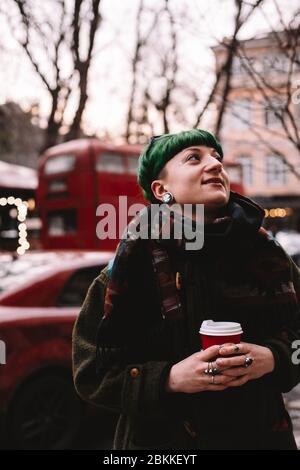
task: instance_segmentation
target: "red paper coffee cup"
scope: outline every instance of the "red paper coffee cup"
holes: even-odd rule
[[[205,349],[213,345],[221,345],[225,343],[232,343],[236,344],[240,342],[243,331],[239,323],[231,322],[215,322],[212,320],[205,320],[202,324],[200,330],[202,348]]]

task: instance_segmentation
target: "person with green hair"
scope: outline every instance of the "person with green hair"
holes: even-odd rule
[[[138,182],[143,192],[145,198],[153,202],[157,202],[157,200],[151,189],[151,182],[156,179],[161,171],[170,159],[183,150],[194,145],[200,145],[213,148],[219,155],[221,160],[223,159],[223,151],[221,145],[213,135],[206,131],[198,129],[194,129],[189,131],[185,131],[178,134],[171,135],[167,134],[151,138],[149,145],[147,145],[139,160],[138,177]]]
[[[178,133],[153,137],[140,156],[138,181],[145,198],[151,203],[144,212],[148,216],[153,205],[163,209],[163,223],[153,230],[151,217],[138,221],[149,237],[137,237],[131,222],[117,249],[112,266],[106,268],[92,283],[74,328],[73,339],[73,363],[75,388],[82,398],[119,415],[114,441],[115,450],[169,450],[184,449],[215,450],[296,449],[291,420],[285,408],[281,393],[290,390],[300,382],[300,366],[293,355],[294,341],[300,339],[300,271],[283,249],[262,227],[264,210],[249,198],[231,191],[228,175],[223,166],[223,150],[217,139],[206,130],[194,129]],[[204,348],[198,331],[205,320],[240,323],[243,331],[242,341],[237,344],[227,342]],[[181,239],[174,238],[174,224],[185,224],[188,219],[194,225],[204,223],[204,242],[199,249],[189,249],[184,232]],[[197,209],[188,215],[177,211],[186,205],[204,207],[204,216],[199,219]],[[161,236],[166,222],[170,224],[169,238]]]

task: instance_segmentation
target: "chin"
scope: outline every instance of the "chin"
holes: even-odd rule
[[[206,206],[212,209],[217,209],[226,206],[229,200],[229,195],[220,195],[206,201],[205,206]]]

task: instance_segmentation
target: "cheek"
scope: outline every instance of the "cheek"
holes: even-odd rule
[[[229,199],[230,195],[230,184],[229,179],[226,179],[225,182],[225,188],[227,197],[227,201]]]
[[[174,186],[175,187],[177,191],[184,192],[188,191],[197,187],[198,187],[199,190],[199,176],[198,178],[193,174],[187,174],[182,171],[181,172],[177,172],[176,175],[173,180]]]
[[[173,191],[175,198],[178,203],[186,203],[191,202],[189,203],[199,202],[196,199],[201,191],[201,188],[199,184],[199,180],[190,177],[186,178],[182,175],[178,174],[178,178],[174,187],[174,191]]]
[[[230,184],[229,177],[225,175],[223,175],[225,185],[226,193],[229,197],[230,193]]]
[[[224,180],[226,185],[226,189],[228,189],[229,191],[230,186],[230,182],[229,177],[226,173],[224,176]]]

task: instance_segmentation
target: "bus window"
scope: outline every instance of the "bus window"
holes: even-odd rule
[[[137,175],[138,165],[138,160],[139,162],[137,155],[128,155],[127,159],[128,163],[128,172],[131,174],[133,174]]]
[[[65,179],[61,179],[61,178],[59,179],[51,179],[48,183],[48,193],[66,192],[67,190],[67,183]]]
[[[60,173],[64,173],[72,171],[74,169],[75,163],[76,158],[75,155],[59,155],[61,156],[56,156],[51,158],[46,161],[44,168],[44,174],[46,175],[50,175]]]
[[[75,209],[62,209],[58,211],[49,211],[47,214],[47,219],[48,235],[53,236],[63,236],[76,233],[77,229],[77,215]]]
[[[125,172],[123,159],[120,155],[113,153],[101,153],[97,155],[96,160],[96,171],[98,172],[102,172],[120,174]]]

